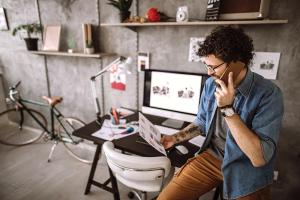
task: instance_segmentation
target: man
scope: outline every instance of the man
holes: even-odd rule
[[[205,133],[207,148],[186,163],[176,174],[159,196],[158,200],[190,200],[197,199],[202,195],[223,183],[223,197],[227,199],[271,199],[270,188],[273,178],[274,159],[283,115],[283,101],[280,89],[270,81],[253,72],[248,68],[253,57],[253,48],[252,39],[240,28],[225,27],[221,26],[213,30],[211,34],[207,36],[198,53],[201,56],[210,78],[206,81],[202,95],[196,120],[185,128],[172,136],[164,136],[161,141],[165,148],[169,148],[175,144],[201,134]],[[234,71],[238,63],[243,64],[242,69],[233,80],[232,71],[225,80],[223,76],[227,70]]]

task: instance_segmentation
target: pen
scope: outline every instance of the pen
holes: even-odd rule
[[[119,126],[118,129],[126,129],[126,127],[124,126]]]

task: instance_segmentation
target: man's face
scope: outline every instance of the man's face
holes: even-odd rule
[[[205,57],[203,57],[202,60],[205,65],[207,69],[207,74],[215,78],[220,78],[221,76],[224,72],[228,65],[227,63],[226,63],[222,60],[216,57],[212,54]]]

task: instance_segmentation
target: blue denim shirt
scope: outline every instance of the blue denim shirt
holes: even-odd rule
[[[227,131],[224,159],[222,164],[223,184],[223,192],[224,198],[231,199],[235,199],[252,193],[273,182],[274,161],[283,113],[283,98],[280,89],[270,81],[255,73],[248,69],[246,76],[236,90],[236,97],[233,106],[236,112],[247,126],[250,129],[259,137],[264,144],[269,144],[273,147],[268,148],[262,145],[263,151],[270,151],[271,158],[266,159],[266,165],[259,167],[254,167],[249,159],[239,147],[231,134],[230,130]],[[216,87],[213,79],[209,78],[206,82],[202,95],[196,120],[194,122],[204,133],[208,134],[213,119],[216,112],[217,106],[214,94]]]

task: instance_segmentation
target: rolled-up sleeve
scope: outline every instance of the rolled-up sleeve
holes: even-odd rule
[[[275,150],[275,144],[270,140],[261,140],[261,146],[264,158],[264,159],[266,163],[270,161],[274,154]]]
[[[283,106],[283,99],[281,91],[278,87],[274,86],[273,90],[271,91],[261,99],[260,105],[258,109],[252,122],[252,130],[259,135],[261,141],[261,145],[265,161],[269,162],[275,153],[278,140],[281,127],[281,123],[283,116],[284,109]]]
[[[198,111],[197,116],[193,123],[200,128],[201,132],[205,132],[206,117],[205,104],[206,104],[205,99],[206,99],[205,96],[206,86],[205,86],[202,92],[201,97],[201,98]]]

